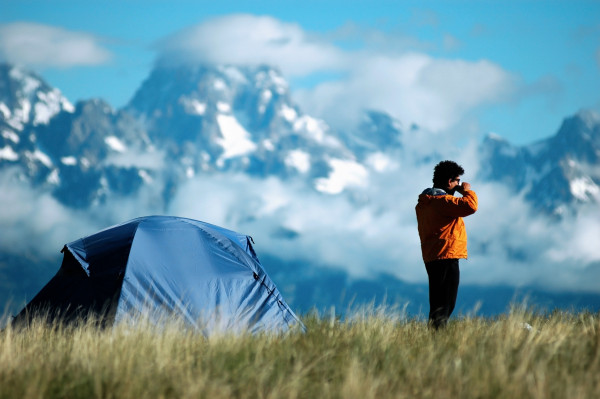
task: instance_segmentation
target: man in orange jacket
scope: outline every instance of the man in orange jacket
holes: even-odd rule
[[[459,259],[467,259],[467,236],[463,218],[477,212],[478,200],[469,183],[464,182],[460,185],[460,176],[464,174],[464,169],[455,162],[446,160],[439,163],[434,167],[433,182],[433,188],[429,188],[423,191],[419,198],[416,207],[416,213],[422,253],[429,279],[429,298],[430,306],[429,321],[432,327],[436,329],[445,326],[455,307],[460,275],[459,268]],[[455,197],[454,192],[459,192],[463,197]]]

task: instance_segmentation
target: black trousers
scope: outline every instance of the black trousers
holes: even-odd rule
[[[445,326],[454,309],[456,301],[460,277],[459,264],[459,259],[445,259],[429,262],[425,264],[429,279],[429,300],[430,304],[429,323],[433,328],[438,329]]]

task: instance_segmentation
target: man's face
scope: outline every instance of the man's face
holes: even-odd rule
[[[448,183],[447,192],[452,195],[454,194],[457,188],[460,184],[460,180],[459,176],[456,177],[452,179],[449,179]]]

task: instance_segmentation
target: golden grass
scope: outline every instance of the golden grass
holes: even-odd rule
[[[325,315],[312,314],[302,317],[308,332],[294,332],[283,335],[220,335],[207,338],[185,329],[176,322],[158,328],[142,321],[134,327],[125,325],[102,330],[89,323],[74,327],[50,326],[38,321],[23,331],[7,327],[0,335],[0,398],[310,398],[600,398],[600,314],[570,313],[534,314],[521,310],[513,310],[510,314],[494,318],[467,317],[453,320],[445,330],[433,333],[422,320],[401,318],[392,311],[361,311],[343,320]]]

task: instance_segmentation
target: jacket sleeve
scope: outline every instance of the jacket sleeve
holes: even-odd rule
[[[478,200],[476,193],[471,190],[467,190],[462,197],[454,197],[449,195],[445,196],[445,201],[442,201],[440,205],[440,212],[445,215],[451,217],[465,217],[477,212]]]

